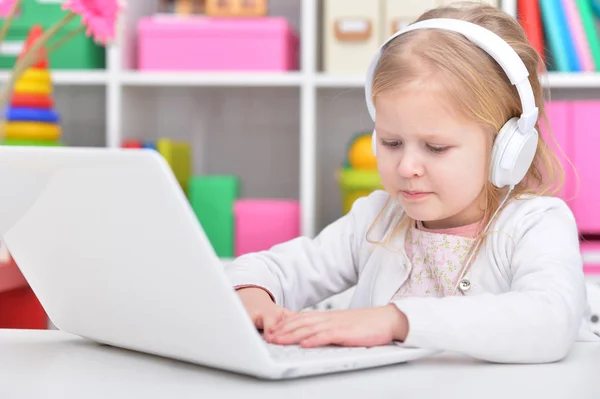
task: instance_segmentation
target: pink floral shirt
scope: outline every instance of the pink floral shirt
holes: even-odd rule
[[[480,226],[480,221],[472,224],[455,228],[434,230],[427,229],[419,223],[407,232],[406,243],[406,250],[408,257],[412,264],[411,271],[409,277],[392,298],[410,297],[440,297],[452,295],[466,257],[478,233]]]

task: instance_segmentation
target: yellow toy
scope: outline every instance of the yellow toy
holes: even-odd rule
[[[190,144],[185,142],[176,141],[166,138],[159,138],[156,143],[156,149],[165,159],[170,166],[176,178],[182,187],[183,191],[187,193],[189,180],[191,176],[192,167],[191,162],[192,157]]]
[[[362,134],[353,141],[349,149],[348,156],[348,162],[350,167],[363,170],[370,170],[377,169],[377,165],[376,158],[372,152],[371,141],[371,134]]]
[[[4,123],[4,130],[5,138],[11,140],[37,140],[54,141],[59,139],[61,135],[61,128],[59,125],[42,122],[15,122]]]
[[[347,157],[343,167],[337,172],[336,177],[341,191],[342,207],[343,214],[346,214],[351,208],[356,199],[366,196],[375,190],[383,188],[381,184],[380,177],[377,168],[376,158],[372,152],[371,139],[371,132],[366,133],[360,133],[353,137],[348,146]]]
[[[21,81],[36,82],[42,84],[48,85],[52,85],[51,75],[50,71],[43,69],[38,69],[30,68],[25,71],[21,76]]]
[[[29,94],[48,95],[52,94],[52,86],[42,82],[34,81],[28,81],[20,79],[15,82],[14,89],[15,93]]]

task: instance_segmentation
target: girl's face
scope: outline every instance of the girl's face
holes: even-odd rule
[[[490,152],[486,132],[476,123],[466,119],[448,107],[441,87],[426,83],[401,92],[379,95],[376,101],[377,162],[383,185],[389,194],[400,202],[404,209],[411,218],[422,221],[427,228],[445,228],[461,226],[479,221],[483,217],[484,201],[483,189],[488,177],[487,157]]]

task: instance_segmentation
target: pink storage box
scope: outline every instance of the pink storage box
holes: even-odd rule
[[[550,138],[545,121],[540,120],[540,133],[544,138],[546,142],[557,155],[565,172],[565,181],[563,187],[556,195],[566,201],[569,205],[575,193],[574,188],[575,177],[573,172],[573,168],[567,159],[573,162],[573,154],[574,138],[572,132],[572,102],[568,101],[552,101],[545,104],[546,110],[554,140]]]
[[[287,200],[239,199],[234,204],[235,234],[235,257],[248,253],[271,249],[274,245],[288,241],[300,235],[300,206],[297,200]]]
[[[600,275],[600,242],[585,241],[580,244],[582,256],[583,257],[584,273],[590,275]]]
[[[299,40],[288,21],[281,17],[241,18],[215,18],[201,16],[185,18],[169,16],[142,18],[138,24],[138,69],[143,70],[163,70],[262,71],[281,71],[298,69]]]
[[[572,103],[573,109],[571,127],[571,133],[574,141],[572,159],[579,177],[578,185],[575,189],[575,197],[571,204],[579,229],[583,233],[600,233],[600,173],[600,157],[597,150],[600,146],[600,130],[598,122],[598,115],[600,115],[600,101],[575,101]]]

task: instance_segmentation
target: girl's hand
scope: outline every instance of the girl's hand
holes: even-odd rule
[[[286,317],[296,313],[275,304],[268,293],[264,289],[252,287],[237,289],[237,292],[247,312],[248,313],[257,329],[267,330],[273,328],[275,325]]]
[[[404,341],[408,333],[408,319],[395,305],[391,304],[383,307],[348,310],[319,312],[315,311],[302,312],[283,319],[272,329],[265,330],[264,335],[267,342],[276,344],[289,345],[298,344],[304,347],[313,347],[329,345],[354,346],[363,346],[370,347],[388,344],[394,340]]]

